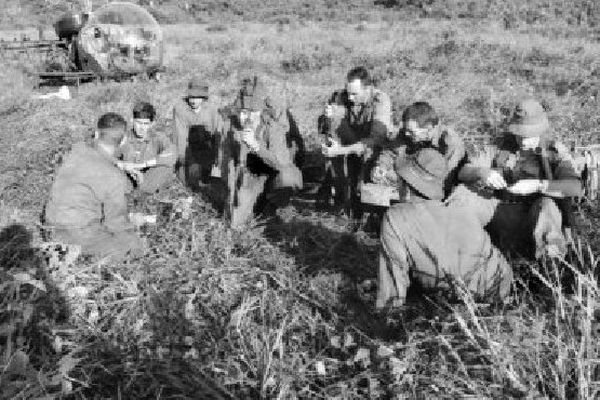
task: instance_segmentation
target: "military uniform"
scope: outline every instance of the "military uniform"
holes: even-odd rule
[[[173,115],[175,131],[174,137],[177,153],[177,161],[176,168],[179,179],[187,185],[193,188],[197,188],[200,181],[207,183],[213,166],[220,164],[222,158],[222,154],[219,149],[224,126],[223,119],[219,113],[217,108],[210,104],[204,104],[197,114],[192,110],[185,100],[181,100],[174,107]]]
[[[494,206],[486,202],[462,185],[454,192],[460,194],[461,201],[446,203],[440,202],[444,196],[443,183],[448,170],[446,161],[439,151],[429,148],[425,148],[410,156],[396,159],[394,167],[402,184],[410,195],[408,201],[392,206],[384,215],[381,232],[381,247],[379,263],[377,309],[390,305],[397,306],[403,305],[411,277],[427,289],[452,288],[451,281],[461,279],[470,291],[486,298],[507,295],[512,275],[506,260],[492,242],[484,227],[491,219],[494,212]]]
[[[152,160],[156,160],[156,165],[148,168],[143,171],[143,178],[138,187],[139,190],[146,193],[154,193],[174,181],[175,177],[173,170],[176,158],[175,145],[166,137],[156,133],[150,133],[146,139],[138,139],[131,131],[125,138],[119,147],[116,157],[120,160],[127,162],[138,163],[144,163]]]
[[[401,306],[404,302],[411,278],[427,289],[452,289],[452,281],[462,280],[469,291],[486,300],[502,298],[508,294],[512,280],[512,270],[503,255],[493,244],[483,227],[490,221],[494,213],[492,204],[484,202],[480,204],[479,197],[465,193],[461,201],[447,204],[434,200],[429,200],[419,203],[404,203],[392,206],[384,216],[381,233],[382,249],[379,260],[378,291],[376,307],[382,308],[388,305]],[[469,190],[459,187],[458,191]]]
[[[230,123],[226,143],[225,141],[227,162],[226,172],[229,190],[227,212],[232,226],[239,227],[250,219],[255,211],[262,212],[267,206],[275,207],[285,204],[293,190],[301,189],[303,185],[301,172],[295,163],[301,156],[302,149],[295,141],[290,139],[291,129],[289,121],[290,113],[276,113],[272,108],[263,111],[262,119],[255,132],[255,138],[258,143],[258,151],[253,151],[243,142],[241,137],[242,131],[235,129],[236,123]]]
[[[385,140],[387,132],[393,128],[391,117],[391,102],[389,96],[381,90],[371,88],[370,96],[364,104],[353,104],[348,101],[348,95],[345,90],[336,92],[328,102],[334,106],[334,115],[330,118],[320,117],[320,132],[336,139],[344,146],[362,142],[371,150],[378,144]],[[349,211],[359,212],[360,204],[357,185],[361,177],[363,166],[363,157],[355,155],[333,157],[328,163],[325,183],[322,190],[330,190],[332,185],[335,189],[335,201],[337,205],[345,204]]]
[[[434,131],[430,141],[416,143],[409,138],[401,134],[393,140],[386,140],[381,143],[381,148],[375,163],[381,170],[385,172],[385,176],[378,179],[372,179],[374,183],[378,183],[386,185],[393,185],[396,178],[395,172],[393,170],[393,163],[395,159],[413,155],[422,148],[433,148],[441,153],[446,161],[448,169],[448,174],[444,181],[444,191],[447,196],[458,182],[458,172],[466,162],[467,158],[465,147],[463,141],[452,128],[439,125]]]
[[[484,181],[492,169],[500,172],[509,185],[523,179],[542,179],[550,181],[545,195],[538,193],[526,196],[516,196],[503,191],[495,191],[494,197],[503,201],[489,200],[495,202],[496,213],[489,227],[489,231],[500,246],[508,251],[531,257],[541,257],[548,245],[554,245],[564,252],[566,245],[562,230],[568,205],[560,202],[567,202],[568,198],[580,195],[581,191],[580,175],[577,171],[572,157],[565,146],[554,140],[547,144],[542,144],[548,150],[518,150],[509,142],[491,149],[492,166],[483,166],[465,165],[459,175],[459,179],[465,183],[474,184]],[[550,197],[554,193],[558,194],[558,198]]]
[[[76,144],[57,172],[51,191],[50,198],[45,210],[45,222],[51,226],[53,240],[81,246],[83,253],[101,256],[122,256],[131,251],[140,251],[143,247],[143,243],[133,230],[133,225],[129,222],[125,195],[127,184],[125,174],[114,165],[114,160],[92,147],[84,144]]]

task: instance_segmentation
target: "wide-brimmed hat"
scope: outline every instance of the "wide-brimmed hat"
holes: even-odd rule
[[[397,174],[422,195],[430,199],[441,200],[444,195],[443,188],[444,184],[444,180],[447,174],[447,164],[441,153],[434,149],[430,148],[424,148],[414,155],[401,159],[397,160],[395,167]]]
[[[516,107],[508,128],[508,131],[516,136],[527,137],[548,136],[550,125],[544,109],[540,103],[533,99],[528,99],[520,102]]]
[[[209,96],[209,86],[201,80],[194,78],[188,84],[187,94],[186,98],[202,98],[207,99]]]

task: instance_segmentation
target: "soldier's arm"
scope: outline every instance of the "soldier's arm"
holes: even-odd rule
[[[186,112],[182,108],[182,104],[176,104],[173,109],[173,116],[174,126],[173,139],[175,147],[176,153],[176,158],[180,160],[184,158],[187,145],[188,138],[189,132],[189,124],[184,114]]]
[[[445,158],[446,158],[448,170],[451,171],[458,167],[461,162],[466,162],[466,158],[467,156],[464,143],[462,139],[452,130],[449,130],[444,133],[444,140],[447,148]]]
[[[492,168],[494,160],[498,154],[498,149],[494,146],[487,146],[486,148],[475,154],[468,154],[466,162],[460,169],[458,173],[458,180],[463,183],[468,184],[473,184],[483,182],[485,182],[492,172]]]
[[[114,233],[117,233],[133,229],[133,226],[128,219],[127,206],[127,202],[125,196],[125,187],[123,179],[118,179],[114,178],[103,182],[103,194],[102,199],[103,223],[107,230]]]
[[[580,179],[580,174],[577,172],[573,158],[567,149],[557,148],[551,149],[552,155],[556,162],[553,179],[546,182],[544,182],[543,193],[554,194],[564,197],[574,197],[582,195],[582,187]]]
[[[365,146],[372,149],[379,144],[385,142],[388,132],[394,129],[393,127],[391,115],[391,102],[389,96],[385,93],[378,91],[374,97],[372,120],[370,136],[360,141]]]
[[[155,159],[154,165],[147,165],[150,167],[157,165],[158,166],[165,166],[170,167],[174,166],[177,158],[176,149],[175,145],[166,137],[159,137],[159,151]]]

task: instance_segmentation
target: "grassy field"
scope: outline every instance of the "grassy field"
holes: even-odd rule
[[[134,101],[145,99],[158,105],[160,129],[170,130],[170,109],[192,75],[209,80],[215,103],[228,104],[243,76],[260,74],[274,100],[291,107],[309,148],[317,146],[316,119],[331,91],[342,86],[348,68],[365,64],[392,98],[396,121],[407,104],[426,99],[462,134],[495,133],[506,112],[526,93],[545,103],[556,135],[568,143],[598,142],[599,43],[589,27],[543,23],[506,28],[501,19],[395,19],[392,12],[379,11],[379,16],[364,22],[292,20],[271,24],[243,21],[165,26],[168,73],[160,83],[144,81],[85,85],[74,91],[72,101],[46,101],[32,99],[36,59],[2,57],[0,64],[0,310],[0,398],[206,398],[221,386],[237,398],[562,398],[595,398],[600,392],[597,334],[600,296],[597,280],[597,205],[586,206],[574,257],[569,263],[536,265],[515,261],[515,293],[502,307],[477,304],[464,292],[459,303],[415,295],[402,315],[389,321],[373,313],[374,291],[362,282],[376,277],[377,242],[362,231],[352,233],[347,220],[292,206],[280,211],[280,220],[266,224],[259,221],[243,232],[229,231],[214,210],[201,198],[194,198],[191,215],[175,211],[156,226],[142,231],[152,248],[145,256],[115,265],[41,251],[39,218],[57,163],[74,142],[88,136],[99,114],[116,110],[128,116]],[[192,195],[179,187],[173,197]]]

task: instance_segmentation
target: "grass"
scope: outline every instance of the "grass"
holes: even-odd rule
[[[597,42],[586,25],[522,24],[507,30],[502,22],[475,18],[396,20],[380,13],[360,24],[339,19],[317,22],[308,18],[295,18],[289,23],[267,24],[242,20],[165,26],[167,74],[159,84],[142,81],[81,86],[73,100],[58,102],[35,101],[31,73],[39,61],[5,57],[0,61],[1,169],[0,214],[0,385],[2,398],[191,398],[231,395],[236,398],[499,398],[595,398],[598,393],[598,298],[597,269],[598,240],[596,203],[584,207],[588,225],[580,229],[574,258],[558,264],[513,263],[518,278],[513,296],[503,305],[479,305],[464,291],[457,302],[415,294],[403,314],[387,319],[373,314],[373,293],[363,281],[375,279],[377,242],[363,232],[352,232],[347,220],[300,207],[281,209],[278,223],[257,223],[243,232],[230,231],[203,198],[194,198],[189,218],[174,210],[157,225],[142,231],[152,248],[144,256],[117,264],[78,258],[72,249],[42,248],[39,218],[56,167],[73,142],[86,138],[100,113],[116,110],[128,116],[134,100],[148,99],[159,107],[159,128],[170,132],[169,110],[191,76],[198,75],[210,82],[214,100],[223,106],[230,101],[242,77],[257,72],[267,83],[270,94],[280,103],[290,105],[309,148],[317,147],[316,118],[330,92],[340,86],[349,67],[366,64],[393,99],[396,122],[406,104],[427,99],[460,134],[495,133],[504,115],[524,93],[534,95],[546,103],[555,134],[568,142],[597,142]],[[175,199],[191,194],[177,186],[170,195]]]

